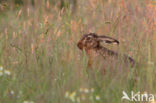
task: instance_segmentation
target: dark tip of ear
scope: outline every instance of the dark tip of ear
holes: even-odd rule
[[[119,46],[119,41],[115,40],[115,44],[118,44]]]
[[[115,40],[114,42],[111,42],[112,44],[119,45],[119,41]]]
[[[119,41],[115,40],[113,41],[104,41],[107,43],[115,44],[119,45]]]

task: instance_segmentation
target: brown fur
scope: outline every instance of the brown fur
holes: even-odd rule
[[[98,35],[94,33],[90,33],[88,34],[84,34],[82,38],[80,40],[77,45],[79,49],[83,50],[83,49],[85,50],[88,57],[89,58],[88,63],[88,67],[91,67],[93,63],[95,58],[98,57],[98,59],[100,55],[102,57],[106,60],[110,60],[108,59],[111,58],[118,59],[121,55],[118,53],[114,51],[110,50],[106,48],[101,45],[100,46],[100,42],[103,42],[113,44],[119,44],[119,41],[113,38],[105,36],[98,36]],[[135,65],[135,61],[130,57],[126,55],[123,55],[124,62],[131,65],[133,67]]]

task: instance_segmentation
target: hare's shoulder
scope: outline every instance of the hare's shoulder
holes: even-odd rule
[[[99,54],[97,50],[95,49],[88,49],[87,51],[86,49],[87,56],[91,57],[89,58],[94,58],[98,56],[99,56]]]
[[[118,53],[109,49],[105,48],[106,47],[102,47],[98,49],[97,52],[102,56],[105,58],[108,57],[113,57],[111,56],[115,57],[118,56]]]

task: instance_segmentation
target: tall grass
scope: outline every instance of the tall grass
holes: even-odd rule
[[[138,92],[139,91],[142,93],[147,92],[155,94],[156,93],[155,80],[156,71],[155,46],[156,42],[154,38],[155,37],[154,10],[155,6],[149,2],[142,0],[78,0],[76,9],[72,12],[72,6],[67,7],[60,9],[58,5],[54,5],[49,1],[38,3],[34,6],[25,5],[11,8],[4,8],[0,16],[0,66],[4,69],[0,71],[1,76],[0,77],[0,103],[22,103],[25,101],[32,101],[35,103],[90,103],[130,103],[127,101],[121,101],[122,93],[123,90],[129,93],[132,91]],[[120,47],[115,47],[107,46],[107,47],[119,52],[128,54],[134,58],[137,62],[137,66],[129,70],[129,73],[122,72],[122,75],[115,69],[115,75],[112,75],[112,70],[103,76],[95,70],[93,74],[88,73],[87,62],[88,59],[85,52],[80,51],[77,47],[77,42],[83,34],[89,32],[95,32],[101,35],[104,34],[117,38],[120,42]],[[136,77],[134,70],[137,70],[137,82],[132,79]],[[6,69],[11,74],[5,73]],[[124,77],[125,74],[129,76]],[[110,63],[109,65],[114,65]]]

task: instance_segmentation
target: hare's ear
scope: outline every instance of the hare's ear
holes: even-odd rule
[[[119,41],[113,38],[106,36],[98,36],[98,40],[102,42],[104,42],[110,44],[119,44]]]

